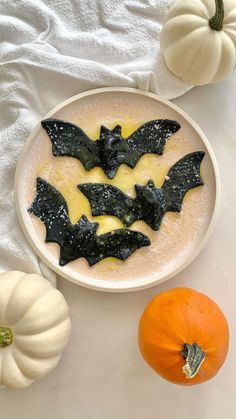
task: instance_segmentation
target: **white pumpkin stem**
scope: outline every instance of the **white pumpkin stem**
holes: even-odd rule
[[[216,9],[215,14],[209,21],[209,26],[210,26],[212,30],[220,31],[223,29],[224,13],[224,7],[223,0],[215,0]]]
[[[196,376],[205,358],[205,353],[198,344],[195,343],[191,344],[185,343],[182,352],[181,352],[187,363],[183,366],[182,370],[184,374],[187,379],[191,379]]]
[[[0,325],[0,348],[4,348],[12,343],[13,337],[11,329],[7,327],[1,327]]]

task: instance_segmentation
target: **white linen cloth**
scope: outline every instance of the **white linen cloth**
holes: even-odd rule
[[[175,0],[0,0],[0,174],[0,271],[15,269],[27,272],[38,272],[49,278],[55,278],[54,274],[40,262],[25,239],[19,225],[15,210],[13,186],[16,163],[27,136],[37,122],[52,108],[67,98],[83,91],[102,86],[120,86],[133,87],[151,91],[167,98],[174,98],[187,91],[190,87],[172,75],[165,66],[159,47],[159,34],[167,11]]]

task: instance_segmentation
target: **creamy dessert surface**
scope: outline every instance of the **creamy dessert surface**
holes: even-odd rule
[[[28,163],[24,165],[23,182],[25,211],[29,207],[35,197],[36,177],[39,176],[51,183],[60,191],[66,200],[69,208],[69,215],[72,223],[76,223],[82,214],[86,214],[90,220],[99,222],[98,235],[124,226],[118,218],[110,216],[92,217],[89,202],[76,186],[81,183],[96,182],[112,184],[131,196],[135,196],[134,184],[145,185],[150,178],[154,181],[157,187],[161,187],[171,166],[186,154],[199,150],[206,150],[199,136],[191,126],[178,114],[167,106],[149,98],[137,95],[107,94],[89,97],[70,104],[52,116],[78,124],[93,140],[99,138],[100,125],[104,125],[112,129],[116,124],[122,125],[122,136],[127,137],[143,123],[149,120],[161,118],[176,119],[181,125],[181,129],[168,140],[162,156],[150,154],[144,155],[138,162],[135,168],[131,169],[125,165],[120,166],[114,179],[108,179],[101,168],[97,167],[87,172],[79,160],[69,157],[53,157],[51,142],[44,130],[40,129],[33,141],[26,159]],[[181,213],[175,213],[169,212],[165,214],[159,231],[154,231],[142,221],[135,222],[130,228],[145,233],[151,240],[151,246],[140,249],[133,254],[127,261],[123,262],[114,258],[107,258],[90,268],[85,259],[78,259],[61,268],[74,277],[82,274],[88,277],[118,281],[123,281],[141,278],[154,273],[159,276],[170,271],[201,239],[210,221],[214,205],[215,193],[214,172],[207,152],[201,167],[201,174],[204,181],[204,185],[191,190],[186,195],[183,202]],[[45,235],[45,228],[43,223],[31,213],[28,217],[32,229],[36,232],[41,244],[58,265],[59,245],[52,243],[44,243]]]

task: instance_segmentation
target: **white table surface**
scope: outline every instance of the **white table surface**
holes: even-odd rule
[[[72,333],[70,341],[59,365],[50,375],[23,391],[0,390],[0,407],[1,417],[12,419],[19,417],[26,419],[184,419],[188,417],[192,419],[236,419],[236,413],[236,220],[236,72],[221,84],[196,88],[174,101],[178,105],[194,118],[208,137],[216,154],[220,169],[222,185],[222,199],[220,212],[216,227],[208,243],[198,258],[183,272],[160,286],[143,291],[124,294],[109,294],[87,290],[61,279],[58,284],[69,305],[72,322]],[[209,295],[220,305],[228,319],[231,332],[230,350],[226,363],[216,378],[207,383],[189,388],[173,385],[163,380],[150,369],[140,356],[137,343],[137,329],[140,316],[147,302],[158,292],[179,286],[189,286]]]

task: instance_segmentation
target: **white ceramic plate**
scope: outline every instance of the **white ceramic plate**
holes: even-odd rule
[[[56,243],[44,243],[45,231],[43,223],[36,217],[27,211],[35,195],[36,177],[40,175],[56,186],[67,200],[72,222],[76,222],[83,211],[92,219],[87,200],[77,188],[77,183],[90,182],[103,182],[107,180],[99,167],[87,172],[77,159],[66,157],[53,157],[51,147],[51,142],[39,123],[27,140],[17,166],[15,184],[16,205],[21,226],[30,244],[41,259],[59,275],[75,283],[98,290],[122,292],[147,288],[168,279],[183,269],[195,258],[206,243],[214,226],[219,205],[220,188],[217,164],[212,150],[206,137],[194,121],[175,105],[152,94],[129,88],[101,88],[77,95],[59,105],[43,118],[54,117],[79,124],[92,138],[97,138],[100,125],[112,127],[119,122],[122,126],[122,132],[125,137],[144,122],[152,119],[165,118],[176,120],[181,124],[181,128],[167,143],[163,156],[149,155],[143,156],[133,170],[124,165],[119,168],[117,175],[111,183],[120,187],[130,195],[134,194],[133,187],[135,183],[145,184],[151,177],[160,187],[163,182],[169,168],[182,157],[192,151],[202,150],[206,153],[201,168],[204,186],[191,190],[184,199],[181,213],[167,213],[158,232],[153,231],[142,221],[135,222],[131,228],[143,232],[149,236],[152,242],[151,246],[138,250],[125,262],[110,258],[98,263],[91,268],[83,258],[60,267],[58,263],[59,248]],[[100,232],[110,231],[115,228],[122,228],[121,222],[114,217],[93,217],[101,226]]]

